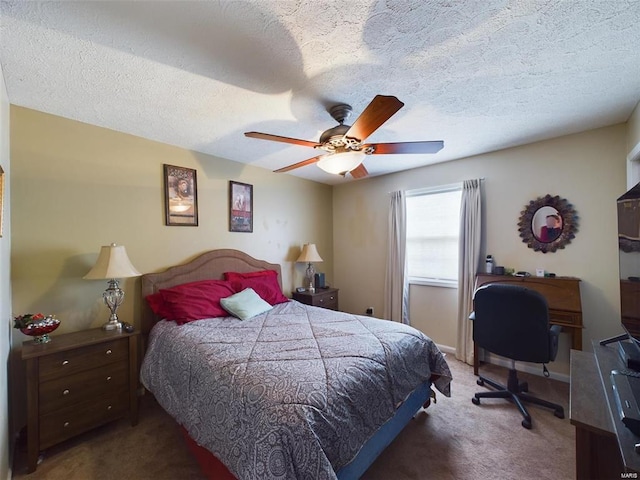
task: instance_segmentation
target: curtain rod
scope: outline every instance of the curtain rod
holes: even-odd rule
[[[443,190],[443,191],[448,189],[455,188],[463,184],[465,180],[461,181],[450,184],[442,185],[438,185],[427,187],[415,188],[407,190],[401,190],[404,192],[424,192],[432,190]],[[476,180],[484,181],[486,177],[481,177]],[[395,192],[391,191],[386,193],[389,195]]]

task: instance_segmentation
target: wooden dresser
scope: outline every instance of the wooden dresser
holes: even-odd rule
[[[575,350],[582,350],[582,331],[583,327],[580,288],[580,279],[571,277],[520,277],[486,274],[477,274],[475,288],[491,283],[516,284],[539,292],[546,298],[549,308],[550,324],[559,325],[571,336],[571,348]],[[478,353],[477,348],[474,344],[474,373],[478,375]]]
[[[139,332],[128,333],[112,331],[107,332],[100,328],[53,336],[48,344],[36,344],[32,341],[23,342],[22,356],[27,368],[27,406],[28,472],[35,472],[40,451],[93,428],[128,415],[133,426],[137,424],[138,418],[137,388],[138,384],[138,352]]]
[[[327,288],[325,289],[316,289],[315,293],[311,293],[307,291],[303,292],[294,292],[293,299],[305,304],[335,310],[339,310],[338,301],[338,295],[339,289],[333,288]]]

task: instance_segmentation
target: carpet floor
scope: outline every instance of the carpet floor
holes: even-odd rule
[[[569,384],[523,373],[520,378],[529,382],[529,393],[565,406],[565,419],[557,419],[550,410],[535,406],[529,407],[533,425],[531,431],[522,427],[520,414],[513,403],[500,399],[483,399],[480,407],[471,403],[473,393],[487,389],[478,386],[472,368],[448,355],[447,360],[453,373],[452,398],[437,395],[437,402],[419,413],[365,473],[362,480],[416,480],[427,479],[448,480],[485,479],[554,480],[575,478],[575,431],[568,419]],[[176,424],[157,404],[150,395],[142,396],[139,423],[134,429],[124,420],[104,426],[51,448],[45,452],[43,461],[34,473],[26,474],[26,444],[22,441],[18,443],[14,457],[13,479],[30,480],[111,480],[121,479],[144,480],[205,479],[189,451]],[[483,365],[481,373],[502,383],[506,382],[507,369],[492,365]]]

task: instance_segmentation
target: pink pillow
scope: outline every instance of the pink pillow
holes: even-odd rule
[[[182,324],[192,321],[205,318],[225,317],[229,314],[220,306],[220,299],[227,297],[236,293],[230,282],[222,280],[205,280],[180,285],[167,289],[162,289],[156,294],[147,296],[147,300],[154,312],[161,317]],[[162,303],[158,299],[157,295],[161,295]]]
[[[225,272],[225,278],[229,280],[237,293],[247,288],[252,288],[260,297],[271,305],[282,303],[290,301],[282,292],[277,280],[277,272],[273,270],[264,270],[262,271],[245,273],[231,272]]]

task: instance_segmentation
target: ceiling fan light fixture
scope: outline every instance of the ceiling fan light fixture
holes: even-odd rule
[[[330,174],[343,174],[352,170],[362,163],[366,155],[362,152],[358,151],[347,151],[349,152],[331,154],[323,156],[317,163],[318,167]]]

